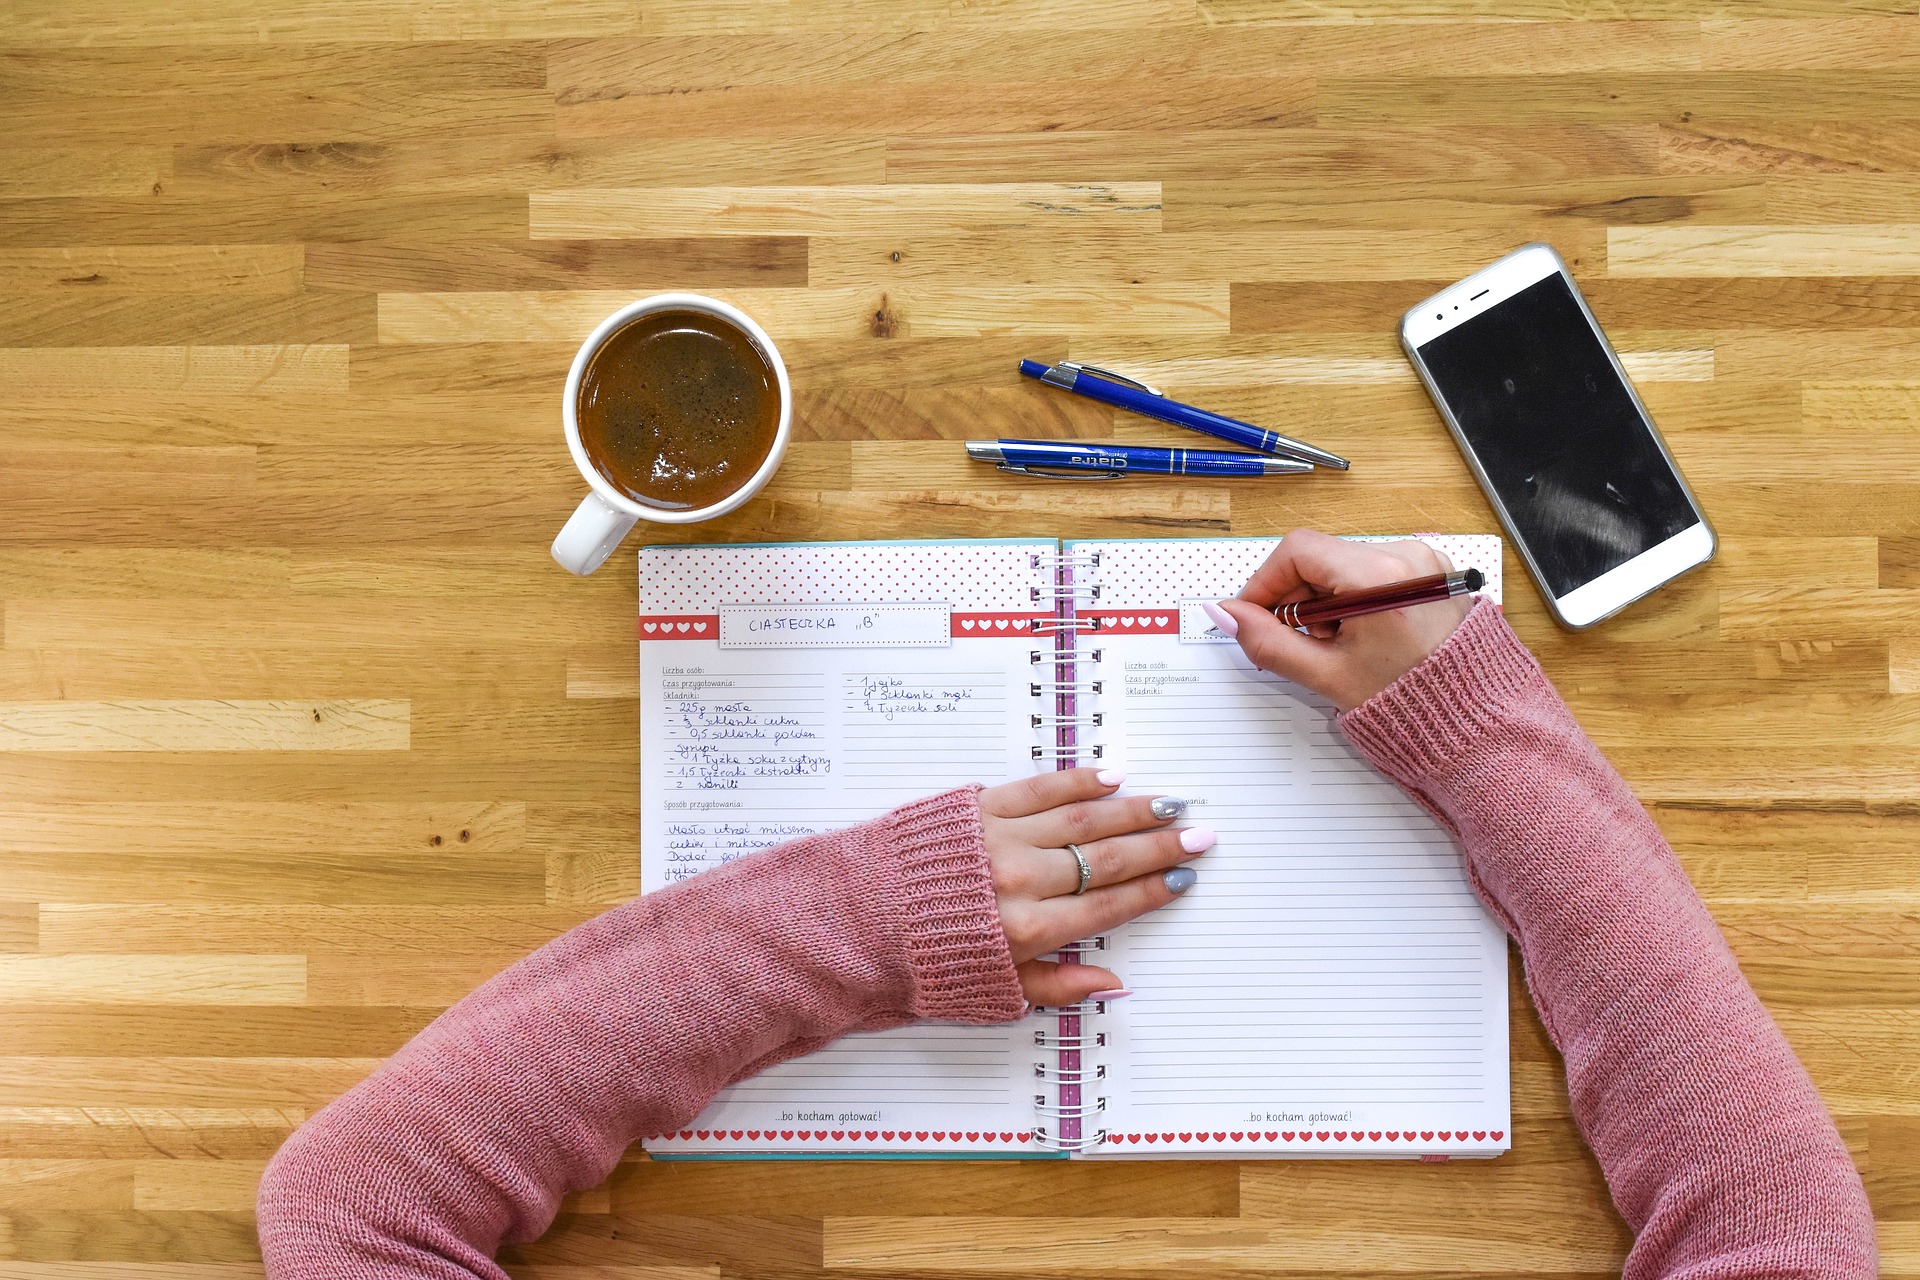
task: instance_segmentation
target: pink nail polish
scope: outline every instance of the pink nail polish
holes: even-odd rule
[[[1124,783],[1127,775],[1122,771],[1108,769],[1099,771],[1096,775],[1096,780],[1102,785],[1108,787],[1117,787]]]
[[[1219,631],[1230,638],[1237,637],[1239,625],[1236,619],[1215,603],[1208,602],[1202,605],[1203,610],[1209,619]]]
[[[1179,841],[1182,849],[1189,854],[1197,854],[1212,848],[1217,841],[1217,833],[1209,826],[1195,826],[1181,830]]]
[[[1122,988],[1091,993],[1086,999],[1101,1002],[1111,1002],[1123,999],[1133,994],[1131,989]]]

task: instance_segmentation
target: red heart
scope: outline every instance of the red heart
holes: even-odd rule
[[[1400,1136],[1399,1131],[1386,1131],[1385,1135],[1387,1140],[1390,1141],[1398,1140]]]
[[[1324,1141],[1328,1140],[1331,1135],[1327,1132],[1323,1131],[1318,1131],[1315,1136],[1320,1140]]]
[[[1504,1135],[1503,1131],[1491,1131],[1490,1135],[1493,1140],[1498,1141],[1502,1139]]]
[[[1478,1141],[1486,1139],[1486,1135],[1485,1131],[1473,1131],[1473,1138]]]
[[[1137,1144],[1141,1139],[1141,1135],[1137,1134],[1128,1134],[1125,1139],[1130,1143]],[[1152,1141],[1152,1136],[1148,1134],[1148,1140]]]
[[[1452,1136],[1450,1131],[1439,1131],[1437,1135],[1439,1140],[1444,1141],[1450,1140],[1451,1136]]]
[[[997,1140],[997,1135],[992,1132],[986,1132],[982,1134],[983,1141],[990,1143]]]
[[[1180,1133],[1178,1136],[1181,1142],[1190,1142],[1194,1136],[1190,1133]]]
[[[1151,1133],[1149,1133],[1144,1135],[1146,1143],[1153,1143],[1157,1141],[1158,1135]]]
[[[710,1137],[710,1131],[703,1130],[701,1131],[697,1131],[696,1136],[700,1139],[704,1140]]]
[[[1295,1137],[1295,1133],[1291,1131],[1283,1131],[1280,1135],[1282,1139],[1289,1142],[1293,1141]],[[1267,1137],[1269,1141],[1273,1140],[1274,1134],[1268,1132]]]
[[[798,1135],[801,1140],[811,1140],[813,1136],[813,1131],[800,1131]]]
[[[1194,1135],[1195,1139],[1200,1142],[1204,1142],[1208,1140],[1209,1136],[1206,1132],[1201,1132]]]
[[[1123,1140],[1122,1135],[1115,1133],[1109,1133],[1106,1137],[1106,1141],[1110,1144],[1120,1144]]]
[[[1215,1141],[1219,1141],[1224,1142],[1227,1138],[1227,1134],[1222,1132],[1216,1132],[1213,1136]]]
[[[892,1141],[896,1134],[892,1131],[884,1131],[880,1134],[882,1139],[888,1141]]]
[[[1344,1141],[1347,1137],[1347,1133],[1344,1131],[1334,1131],[1333,1138],[1337,1141]]]
[[[1245,1136],[1244,1132],[1232,1132],[1231,1135],[1232,1139],[1236,1142],[1243,1141]]]
[[[1421,1136],[1423,1140],[1432,1140],[1435,1136],[1432,1131],[1422,1131]]]
[[[934,1141],[938,1142],[945,1141],[948,1135],[943,1131],[936,1131],[932,1134]]]
[[[1002,1141],[1010,1143],[1014,1141],[1015,1135],[1012,1133],[1002,1133],[1000,1136]]]
[[[1163,1133],[1161,1136],[1164,1141],[1171,1144],[1174,1141],[1175,1135],[1171,1133]]]
[[[794,1131],[781,1131],[781,1136],[783,1140],[791,1140],[794,1136]]]
[[[753,1140],[757,1140],[760,1135],[760,1131],[749,1130],[747,1133],[747,1137]]]
[[[870,1141],[876,1140],[879,1136],[878,1131],[866,1131],[865,1137]]]
[[[926,1141],[929,1137],[929,1133],[925,1131],[916,1131],[915,1136],[918,1141]]]
[[[1374,1141],[1379,1141],[1383,1135],[1378,1131],[1370,1131],[1368,1135],[1369,1138]]]
[[[730,1135],[733,1139],[738,1140],[742,1139],[745,1135],[743,1131],[731,1131]]]
[[[831,1137],[835,1140],[842,1140],[845,1136],[845,1131],[832,1131]]]
[[[1030,1141],[1032,1136],[1031,1132],[1022,1132],[1016,1135],[1020,1143],[1026,1143]]]
[[[979,1133],[975,1132],[968,1132],[965,1136],[970,1141],[978,1141],[980,1137]]]

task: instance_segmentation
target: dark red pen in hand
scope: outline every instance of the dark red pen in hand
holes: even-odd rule
[[[1349,618],[1445,599],[1479,590],[1485,582],[1480,570],[1468,568],[1355,591],[1338,593],[1285,604],[1275,610],[1276,616],[1286,625],[1297,628],[1333,623]]]

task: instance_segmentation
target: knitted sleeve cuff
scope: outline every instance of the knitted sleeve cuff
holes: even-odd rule
[[[1514,634],[1499,609],[1483,597],[1448,639],[1422,662],[1372,698],[1338,717],[1344,733],[1380,770],[1404,784],[1414,785],[1440,770],[1491,729],[1518,704],[1541,696],[1558,699],[1537,662]]]
[[[1024,1015],[1026,1005],[1000,920],[984,846],[977,787],[969,786],[904,805],[888,816],[909,953],[915,984],[912,1012],[918,1018],[969,1023],[1004,1022]]]

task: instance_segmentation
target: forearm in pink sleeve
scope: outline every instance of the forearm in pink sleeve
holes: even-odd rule
[[[1000,925],[986,864],[975,790],[964,789],[910,805],[851,831],[782,845],[624,905],[555,940],[464,998],[368,1078],[303,1125],[272,1162],[261,1185],[258,1208],[262,1251],[272,1280],[504,1277],[491,1258],[501,1244],[533,1239],[547,1228],[564,1194],[600,1182],[635,1138],[680,1127],[728,1082],[841,1035],[921,1019],[987,1023],[1018,1017],[1025,1006]]]
[[[1519,943],[1528,983],[1546,1028],[1564,1056],[1574,1114],[1602,1166],[1616,1205],[1637,1237],[1626,1267],[1627,1277],[1868,1277],[1876,1270],[1873,1224],[1859,1177],[1808,1076],[1749,985],[1667,843],[1624,782],[1598,752],[1495,608],[1483,601],[1439,650],[1384,692],[1340,718],[1347,735],[1373,762],[1439,816],[1458,835],[1475,888]]]

